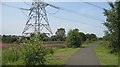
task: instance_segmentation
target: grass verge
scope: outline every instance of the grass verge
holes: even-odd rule
[[[2,48],[0,46],[0,67],[2,64]]]
[[[118,65],[118,55],[111,54],[108,49],[108,47],[107,49],[104,45],[100,44],[102,45],[96,45],[95,49],[96,51],[96,53],[98,57],[101,64],[102,65]]]
[[[71,57],[72,54],[79,50],[79,48],[55,48],[54,50],[54,54],[46,58],[49,60],[46,62],[46,65],[60,65],[64,64],[67,59]]]

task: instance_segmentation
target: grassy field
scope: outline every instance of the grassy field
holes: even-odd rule
[[[46,60],[45,65],[60,65],[64,64],[64,63],[67,59],[71,57],[71,55],[75,53],[75,52],[79,50],[79,48],[70,48],[56,47],[50,47],[52,48],[54,53],[50,55],[46,56],[47,62]],[[14,63],[10,62],[12,63],[7,63],[9,64],[16,65],[16,63],[21,65],[23,63],[20,61]],[[11,54],[7,53],[8,54],[4,53],[9,57],[12,57],[12,54],[10,53]],[[8,48],[6,47],[11,47],[11,44],[6,44],[10,46],[5,47]],[[5,49],[3,50],[9,50],[7,49],[3,48]],[[14,58],[14,57],[13,56],[13,58]],[[20,62],[20,63],[19,64],[19,62]]]
[[[45,63],[48,65],[60,65],[64,64],[67,59],[71,57],[71,55],[75,53],[75,52],[79,50],[79,48],[55,48],[54,50],[54,54],[46,58],[49,60]]]
[[[96,45],[95,49],[96,51],[96,53],[100,61],[101,65],[118,65],[118,55],[111,54],[108,49],[109,48],[105,48],[105,46],[101,44],[102,45]]]

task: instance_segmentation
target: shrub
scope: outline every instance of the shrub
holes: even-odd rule
[[[28,65],[35,65],[44,64],[45,60],[46,62],[45,56],[48,54],[47,49],[47,48],[36,45],[29,44],[25,44],[22,50],[22,54],[21,54],[25,64]]]
[[[41,42],[39,36],[40,35],[34,35],[34,36],[30,38],[30,40],[22,44],[23,46],[21,52],[21,56],[23,60],[26,65],[37,65],[44,64],[45,63],[47,59],[45,57],[51,53],[52,53],[52,49],[47,49],[49,48],[40,46]]]
[[[81,39],[80,39],[78,30],[76,29],[72,30],[71,29],[68,33],[65,43],[67,46],[68,47],[80,47],[81,43]]]
[[[53,53],[52,49],[45,47],[40,46],[41,42],[39,36],[37,35],[30,37],[30,40],[24,40],[24,42],[19,45],[7,47],[3,48],[2,59],[3,60],[2,63],[4,65],[9,65],[7,64],[12,65],[24,65],[22,64],[27,65],[38,65],[43,64],[47,61],[46,56],[47,56]]]

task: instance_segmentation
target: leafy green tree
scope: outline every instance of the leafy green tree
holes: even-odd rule
[[[115,51],[113,52],[120,50],[119,47],[120,49],[120,1],[114,3],[110,2],[109,4],[111,8],[112,9],[106,9],[104,10],[104,14],[107,18],[106,17],[106,22],[104,24],[108,30],[107,30],[110,35],[110,39],[109,37],[111,43],[112,51]]]
[[[54,35],[52,36],[51,37],[52,41],[57,41],[57,37]]]
[[[86,34],[87,40],[91,40],[91,35],[90,34]]]
[[[43,41],[43,40],[48,39],[48,37],[46,33],[39,33],[36,35],[39,35],[38,38]],[[31,33],[29,38],[32,37],[34,37],[36,34],[32,33]]]
[[[97,36],[95,34],[91,34],[91,38],[93,41],[97,40]]]
[[[81,43],[81,41],[79,40],[81,40],[79,36],[79,30],[77,29],[72,29],[74,30],[70,30],[67,35],[65,43],[67,46],[68,47],[80,47]]]
[[[79,32],[79,36],[81,40],[81,42],[82,42],[86,41],[87,37],[86,36],[83,32]]]
[[[56,33],[55,38],[57,38],[57,40],[62,41],[64,41],[66,36],[65,33],[65,29],[63,28],[59,28],[61,29],[57,29]]]
[[[5,43],[13,43],[17,41],[18,37],[19,36],[11,35],[3,35],[2,38],[2,42]]]
[[[45,34],[47,33],[42,33],[40,34],[41,38],[49,37]]]
[[[61,29],[57,29],[56,34],[57,35],[61,35],[65,37],[65,29],[63,28],[59,28]]]
[[[86,34],[87,40],[91,41],[95,41],[97,38],[98,37],[94,34]]]
[[[103,40],[108,41],[110,40],[111,36],[110,32],[109,34],[108,31],[104,31],[105,35],[104,37],[103,35]]]

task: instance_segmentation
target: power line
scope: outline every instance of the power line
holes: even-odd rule
[[[87,2],[83,2],[85,3],[98,8],[103,10],[104,9],[106,8],[103,8],[94,4]]]
[[[13,8],[23,10],[29,10],[31,9],[22,8],[14,6],[13,6],[6,4],[2,3],[2,5]]]
[[[104,8],[99,6],[91,3],[90,2],[86,2],[83,0],[81,0],[82,2],[95,7],[103,10],[104,9],[106,8]]]
[[[55,6],[50,4],[47,4],[57,9],[60,9],[67,12],[80,16],[90,18],[94,20],[101,21],[103,21],[103,19],[90,15],[86,14],[84,14],[74,11],[60,7]]]
[[[94,20],[101,21],[103,21],[103,19],[90,15],[77,12],[65,9],[64,8],[65,11],[75,14],[79,16],[90,18]]]
[[[29,6],[31,5],[25,2],[24,3]]]
[[[55,6],[47,3],[44,4],[46,4],[57,9],[60,9],[67,12],[75,14],[79,16],[81,16],[93,19],[93,20],[102,21],[104,20],[102,19],[91,15],[85,14],[84,14],[74,11],[70,10],[60,7]],[[21,8],[13,6],[12,6],[5,4],[3,4],[3,5],[14,8],[25,10],[30,10],[28,9]],[[55,14],[59,11],[57,11],[53,14]]]
[[[22,0],[24,4],[25,4],[29,6],[31,6],[31,4],[26,3],[25,0]]]
[[[94,19],[101,21],[101,20],[90,15],[84,15],[84,14],[81,14],[79,15],[79,12],[72,11],[64,8],[66,8],[56,7],[56,6],[54,6],[55,8],[60,9],[65,11],[79,15],[79,16],[83,15],[85,16],[93,19],[94,18]],[[16,8],[21,10],[30,10],[30,9],[19,8],[19,7],[11,6],[11,5],[3,4],[4,5],[9,7]],[[75,20],[72,20],[73,19],[61,18],[61,17],[57,17],[57,16],[51,16],[56,18],[63,19],[63,20],[66,20],[68,21],[71,20],[71,21],[75,21]],[[87,25],[96,26],[96,27],[103,28],[104,27],[88,24]],[[22,12],[26,17],[29,17],[24,12]],[[79,22],[80,23],[81,22],[83,24],[86,24],[86,23],[83,23],[81,21],[76,21],[76,22]],[[56,11],[55,13],[57,13]],[[51,5],[50,5],[51,6]],[[53,6],[53,5],[52,6]],[[103,21],[102,21],[103,22]]]
[[[3,3],[2,4],[2,5],[13,8],[20,9],[21,9],[21,8],[13,6]]]
[[[67,21],[73,21],[74,22],[83,24],[88,25],[94,27],[98,27],[103,29],[103,27],[95,25],[90,24],[83,22],[79,21],[66,18],[60,17],[53,15],[55,16],[51,15],[49,16],[60,19]]]
[[[21,10],[22,13],[28,18],[28,16],[24,13],[26,12],[24,12]]]

